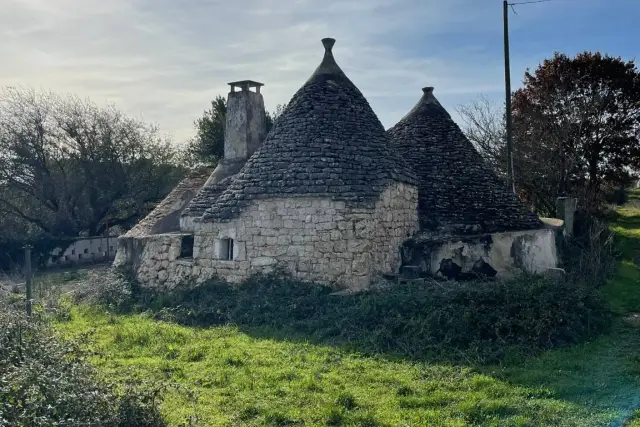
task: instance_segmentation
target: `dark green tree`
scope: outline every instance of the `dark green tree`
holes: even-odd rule
[[[517,176],[523,189],[548,199],[567,194],[579,197],[583,207],[596,206],[601,201],[604,187],[626,186],[633,177],[632,171],[640,168],[640,74],[634,62],[598,53],[584,52],[572,58],[559,53],[546,60],[533,73],[526,71],[523,87],[513,94],[514,133],[516,144],[516,167],[520,170]]]
[[[218,95],[211,103],[211,108],[205,111],[202,117],[197,119],[194,123],[196,131],[196,136],[191,142],[187,152],[188,163],[196,163],[215,164],[224,154],[224,137],[227,106],[226,99],[222,96]],[[272,113],[266,112],[266,125],[268,133],[274,125],[275,121],[286,107],[280,103]]]
[[[200,162],[207,163],[214,163],[224,155],[224,132],[226,116],[226,99],[219,95],[211,102],[211,108],[205,111],[202,117],[197,119],[194,123],[196,131],[196,135],[189,147],[189,154],[195,159]]]

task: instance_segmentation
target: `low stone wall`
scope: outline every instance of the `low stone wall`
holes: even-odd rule
[[[46,263],[47,267],[99,262],[105,262],[114,258],[116,254],[117,237],[109,237],[95,236],[93,237],[79,238],[64,249],[60,248],[54,249]]]
[[[340,201],[312,198],[280,198],[257,200],[246,208],[237,219],[225,223],[207,222],[195,223],[193,258],[179,259],[183,234],[176,233],[133,238],[126,237],[119,240],[118,256],[114,265],[132,267],[141,282],[149,286],[172,287],[185,280],[203,281],[215,275],[226,278],[229,282],[239,282],[258,271],[268,271],[276,266],[286,268],[295,278],[318,281],[340,287],[358,289],[367,286],[378,274],[398,271],[401,260],[400,249],[403,241],[416,232],[418,227],[417,208],[417,189],[410,185],[395,183],[387,188],[376,203],[369,208],[353,208]],[[224,260],[220,251],[222,239],[233,239],[233,260]]]
[[[434,275],[454,279],[472,278],[478,275],[501,278],[508,278],[522,273],[539,274],[558,266],[558,257],[555,232],[551,229],[532,230],[498,233],[464,237],[451,236],[445,239],[438,239],[428,235],[420,235],[408,240],[403,247],[403,266],[414,266],[419,274]]]
[[[183,236],[190,236],[180,233],[168,233],[159,235],[137,236],[121,236],[118,240],[118,248],[113,267],[126,269],[135,274],[136,278],[143,284],[155,286],[163,285],[170,288],[191,278],[193,263],[192,259],[179,259],[180,255]]]

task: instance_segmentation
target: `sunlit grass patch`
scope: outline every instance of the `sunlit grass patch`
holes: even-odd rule
[[[487,365],[463,357],[433,359],[415,343],[429,343],[438,327],[425,334],[420,323],[425,307],[409,289],[383,299],[360,299],[351,307],[360,311],[354,314],[346,309],[333,310],[321,292],[309,296],[302,290],[275,286],[258,288],[257,293],[234,296],[230,289],[215,297],[226,298],[220,306],[233,311],[234,325],[228,324],[208,299],[201,305],[202,316],[191,317],[175,312],[154,317],[150,314],[115,314],[83,306],[73,308],[70,321],[57,323],[58,330],[70,337],[92,330],[92,361],[104,375],[123,382],[134,377],[166,385],[161,411],[169,424],[179,426],[189,419],[206,426],[269,426],[290,425],[321,426],[592,426],[640,426],[640,323],[625,320],[634,312],[640,312],[640,208],[621,207],[612,228],[621,259],[616,275],[604,288],[611,307],[617,315],[612,329],[605,335],[590,335],[578,344],[534,355],[507,348],[497,364]],[[456,307],[455,315],[472,315],[482,309],[487,317],[493,314],[489,301],[479,308],[474,298],[474,310],[463,313]],[[282,297],[271,292],[298,292],[290,305],[278,305]],[[375,312],[391,313],[388,317],[376,323]],[[542,306],[536,302],[527,311],[529,316]],[[544,302],[551,308],[557,302],[553,297]],[[523,308],[516,303],[506,312]],[[566,321],[562,315],[549,323]],[[198,295],[197,302],[208,295]],[[585,314],[587,323],[593,318]]]
[[[163,414],[172,425],[180,425],[185,419],[196,417],[206,426],[245,425],[353,425],[393,426],[398,425],[559,425],[574,426],[597,425],[620,416],[614,408],[592,406],[570,394],[571,399],[565,399],[567,384],[579,375],[588,377],[577,383],[584,387],[590,375],[587,365],[594,360],[575,361],[602,348],[602,343],[593,343],[592,347],[551,353],[543,360],[511,370],[411,361],[381,356],[366,356],[333,347],[251,336],[251,330],[243,331],[235,327],[192,328],[153,320],[143,315],[120,315],[115,317],[92,309],[75,308],[72,322],[59,324],[59,330],[70,336],[93,328],[96,354],[92,360],[104,375],[122,380],[133,377],[178,385],[167,388],[162,408]],[[611,386],[616,374],[612,373],[611,378],[597,377]]]

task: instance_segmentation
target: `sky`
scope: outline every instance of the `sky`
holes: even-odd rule
[[[228,94],[228,82],[248,79],[260,81],[267,110],[273,111],[278,104],[286,103],[317,67],[323,57],[322,37],[335,37],[334,57],[340,66],[366,97],[386,129],[396,124],[420,98],[422,86],[435,86],[435,95],[459,122],[456,107],[484,96],[501,103],[504,93],[502,0],[0,0],[0,86],[20,86],[78,95],[101,105],[110,102],[126,113],[155,124],[181,145],[194,135],[193,121],[201,115],[215,96]],[[527,68],[535,69],[539,63],[557,51],[572,55],[587,49],[634,60],[640,53],[640,0],[553,0],[546,2],[515,6],[516,14],[510,12],[512,85],[518,87]]]

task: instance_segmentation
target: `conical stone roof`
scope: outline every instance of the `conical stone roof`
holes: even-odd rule
[[[222,221],[236,217],[243,207],[252,199],[278,197],[329,197],[335,200],[342,200],[357,206],[372,206],[386,186],[394,181],[417,185],[416,176],[398,154],[392,151],[383,126],[360,91],[348,78],[334,60],[332,49],[335,39],[322,39],[325,50],[322,62],[305,84],[297,91],[262,144],[227,188],[204,213],[201,221]]]
[[[477,151],[433,94],[433,87],[423,88],[423,96],[413,109],[388,132],[393,147],[399,151],[419,178],[419,209],[420,225],[423,230],[440,230],[469,234],[534,229],[542,226],[538,217],[524,206],[486,164]]]

